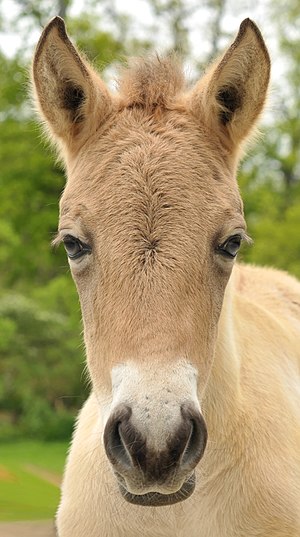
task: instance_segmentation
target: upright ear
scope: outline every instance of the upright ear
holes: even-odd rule
[[[263,107],[266,97],[270,74],[270,58],[262,36],[256,25],[249,19],[245,19],[241,25],[236,39],[221,59],[214,64],[192,90],[190,105],[194,114],[201,116],[202,120],[218,133],[228,150],[235,152],[240,144],[248,137]]]
[[[64,22],[60,17],[55,17],[44,30],[38,43],[33,63],[33,82],[36,100],[41,115],[49,128],[51,134],[69,151],[75,150],[83,144],[89,135],[97,130],[113,109],[112,99],[107,89],[99,77],[81,57],[70,41],[67,35]]]

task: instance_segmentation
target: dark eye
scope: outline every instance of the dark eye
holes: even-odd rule
[[[230,258],[235,258],[240,248],[242,239],[240,235],[236,235],[229,237],[224,243],[218,246],[218,252],[222,254],[224,256]]]
[[[91,247],[75,237],[70,235],[66,235],[63,239],[63,243],[67,254],[70,259],[77,259],[81,257],[86,254],[90,254],[91,252]]]

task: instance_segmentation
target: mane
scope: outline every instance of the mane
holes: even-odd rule
[[[118,82],[118,88],[121,98],[123,106],[127,108],[134,107],[142,107],[148,110],[152,110],[156,108],[172,108],[172,103],[174,103],[176,96],[184,90],[186,83],[181,64],[175,55],[160,58],[157,54],[143,58],[132,58],[128,63],[127,68],[122,68]]]

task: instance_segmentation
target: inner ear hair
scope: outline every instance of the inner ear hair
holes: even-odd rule
[[[245,19],[241,24],[237,37],[222,57],[213,64],[195,86],[189,96],[189,105],[193,115],[209,126],[217,135],[226,149],[233,154],[240,152],[243,146],[255,131],[256,123],[265,103],[270,73],[270,60],[267,49],[257,26],[249,19]]]
[[[115,103],[106,86],[85,58],[81,56],[68,37],[63,20],[56,16],[45,28],[38,43],[34,58],[32,71],[34,88],[34,95],[38,110],[48,129],[51,139],[57,143],[62,154],[77,152],[90,136],[97,131],[115,109]]]
[[[67,80],[64,85],[62,85],[61,103],[62,107],[71,112],[71,119],[75,124],[83,120],[83,116],[81,112],[85,99],[85,94],[83,88]]]
[[[242,107],[242,97],[240,92],[237,87],[233,86],[225,86],[220,89],[217,95],[217,101],[220,106],[220,110],[219,117],[221,122],[224,126],[228,124],[232,119],[234,114],[238,109]]]

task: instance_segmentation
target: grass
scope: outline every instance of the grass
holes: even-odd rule
[[[49,482],[43,474],[45,471],[53,474],[56,478],[62,474],[68,446],[68,443],[47,443],[28,441],[0,445],[0,521],[32,520],[36,520],[53,518],[59,501],[59,487]],[[37,475],[31,471],[33,467],[41,471],[42,475]]]

